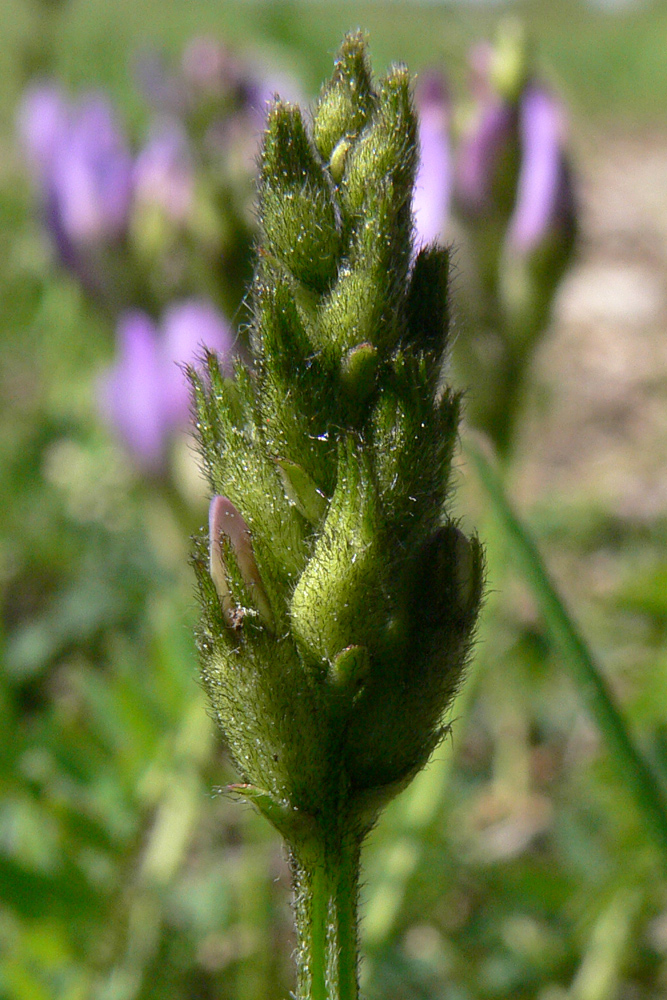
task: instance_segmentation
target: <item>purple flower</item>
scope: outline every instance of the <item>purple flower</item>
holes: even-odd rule
[[[164,59],[158,52],[149,48],[141,52],[136,59],[134,67],[134,75],[140,90],[153,108],[170,115],[180,115],[187,111],[188,97],[184,82],[181,78],[176,76],[166,64]]]
[[[203,36],[192,38],[184,51],[182,61],[182,74],[192,91],[195,103],[208,95],[228,100],[227,113],[242,110],[255,112],[260,116],[262,128],[268,103],[278,91],[285,100],[296,102],[301,96],[298,86],[292,76],[275,71],[263,64],[254,64],[250,61],[244,62],[237,58],[232,51],[210,37]]]
[[[205,347],[220,354],[226,367],[230,365],[233,346],[233,334],[225,320],[209,302],[193,299],[174,304],[167,310],[160,329],[145,313],[135,310],[121,315],[117,331],[117,360],[103,378],[101,385],[101,412],[108,424],[112,427],[141,465],[154,470],[163,465],[167,445],[174,432],[186,425],[189,414],[189,389],[182,366],[195,363]]]
[[[456,170],[456,189],[458,201],[466,212],[477,216],[486,210],[493,196],[498,163],[504,148],[516,137],[516,113],[512,105],[492,95],[489,100],[478,108],[476,120],[463,138],[458,151]]]
[[[476,118],[461,142],[456,165],[456,194],[458,206],[465,216],[478,218],[483,224],[488,217],[507,226],[506,246],[511,253],[526,253],[539,246],[552,231],[572,229],[574,209],[569,172],[564,151],[562,109],[555,97],[542,85],[522,72],[515,82],[517,87],[503,96],[493,75],[494,49],[486,45],[477,47],[471,52],[472,87],[477,107]]]
[[[418,244],[429,244],[441,238],[448,214],[451,189],[452,171],[448,129],[449,123],[449,111],[445,83],[440,75],[433,73],[420,78],[416,94],[416,101],[419,112],[419,140],[421,157],[413,197],[413,210]]]
[[[50,185],[54,208],[58,213],[64,233],[76,244],[100,243],[119,238],[126,228],[132,193],[132,159],[109,102],[103,96],[88,96],[74,112],[69,126],[57,144],[50,173]]]
[[[194,189],[194,170],[191,152],[184,130],[177,121],[170,119],[162,122],[154,129],[146,145],[137,157],[133,175],[135,200],[157,206],[176,223],[182,223],[187,219],[192,205]]]
[[[214,39],[207,36],[197,36],[188,43],[183,53],[181,66],[184,79],[196,94],[221,97],[240,88],[242,67],[229,50]]]
[[[508,228],[508,244],[522,252],[527,252],[536,247],[560,219],[569,213],[572,199],[568,172],[563,153],[562,138],[562,113],[560,105],[548,91],[535,84],[530,84],[521,96],[519,125],[520,131],[521,161],[515,206]]]
[[[162,324],[163,338],[163,354],[165,361],[164,399],[169,418],[174,425],[182,424],[187,420],[190,410],[190,393],[189,386],[183,376],[182,365],[194,364],[204,347],[221,355],[224,369],[230,374],[234,340],[233,332],[224,318],[212,304],[204,300],[188,299],[170,306],[164,315]]]
[[[123,234],[127,223],[132,191],[132,161],[125,139],[118,127],[113,109],[107,99],[100,95],[89,95],[77,105],[67,101],[56,86],[44,84],[28,89],[19,113],[19,130],[30,162],[41,190],[47,218],[57,245],[66,261],[71,262],[76,248],[115,240]]]
[[[106,377],[102,386],[102,410],[105,417],[143,465],[154,468],[161,463],[166,432],[162,394],[163,365],[157,328],[146,314],[138,311],[124,313],[117,327],[117,340],[118,356],[115,364]]]
[[[32,84],[25,93],[18,112],[18,132],[28,160],[29,165],[37,181],[41,182],[53,161],[56,149],[62,136],[68,128],[70,119],[70,107],[58,86],[49,82]]]

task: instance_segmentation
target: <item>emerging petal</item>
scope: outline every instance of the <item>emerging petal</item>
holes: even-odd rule
[[[533,248],[544,238],[557,211],[562,187],[565,182],[563,157],[561,141],[561,110],[558,103],[552,95],[542,87],[530,85],[523,95],[520,108],[521,164],[515,208],[509,226],[508,239],[518,249],[525,252]]]
[[[451,190],[452,170],[449,134],[449,111],[444,80],[437,74],[433,73],[422,78],[416,92],[416,101],[419,113],[419,141],[421,157],[416,179],[413,200],[417,244],[425,245],[440,239],[447,220]]]
[[[209,564],[210,574],[221,602],[226,621],[230,627],[234,627],[237,621],[237,608],[230,588],[222,543],[223,535],[227,540],[243,581],[250,592],[262,619],[270,627],[273,618],[270,606],[255,559],[249,528],[244,518],[228,498],[221,496],[214,496],[211,501],[209,512]]]

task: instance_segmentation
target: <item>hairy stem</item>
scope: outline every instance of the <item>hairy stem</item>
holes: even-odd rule
[[[295,896],[295,913],[298,941],[298,973],[297,1000],[358,1000],[358,897],[360,838],[345,836],[327,844],[321,843],[291,855],[291,865]]]

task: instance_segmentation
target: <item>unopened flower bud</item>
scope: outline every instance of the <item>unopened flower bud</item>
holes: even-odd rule
[[[239,368],[233,384],[210,356],[206,379],[193,374],[201,449],[213,492],[208,557],[195,556],[202,601],[201,657],[204,682],[244,783],[248,796],[285,834],[300,857],[318,843],[361,838],[383,804],[424,764],[442,734],[442,719],[463,676],[482,592],[482,554],[478,540],[465,538],[448,513],[450,467],[457,436],[460,399],[443,384],[448,332],[448,252],[435,246],[413,253],[412,197],[417,160],[417,122],[408,74],[399,66],[374,88],[362,38],[351,35],[344,44],[332,78],[321,93],[310,133],[299,110],[277,101],[268,115],[260,179],[262,232],[252,293],[252,370]]]

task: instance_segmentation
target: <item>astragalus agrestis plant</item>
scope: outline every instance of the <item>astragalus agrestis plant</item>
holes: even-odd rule
[[[260,808],[289,844],[299,942],[298,998],[349,1000],[357,995],[357,894],[360,847],[382,808],[424,765],[446,729],[445,713],[462,679],[480,603],[483,569],[481,544],[465,537],[448,513],[451,463],[457,437],[460,399],[448,389],[443,373],[448,333],[448,252],[433,246],[413,255],[412,195],[417,157],[417,122],[406,68],[395,67],[374,89],[362,35],[346,37],[329,83],[324,87],[308,129],[300,109],[278,101],[270,108],[262,153],[259,208],[261,231],[252,291],[252,365],[228,380],[211,354],[205,378],[192,373],[202,454],[212,491],[209,540],[200,542],[195,558],[202,610],[199,644],[204,682],[242,780],[234,789]]]

